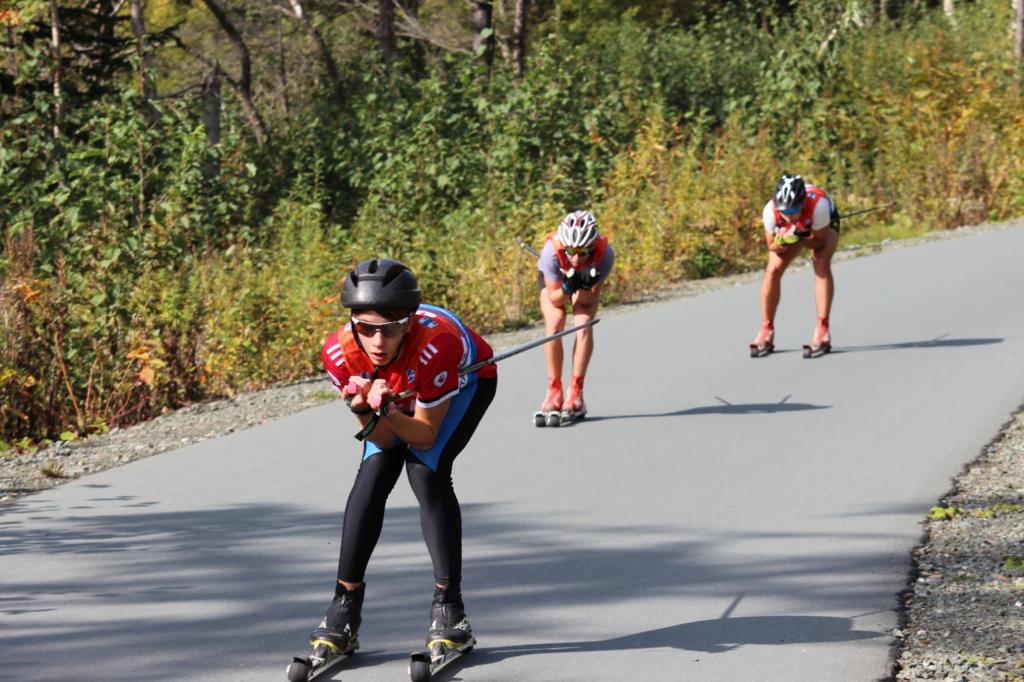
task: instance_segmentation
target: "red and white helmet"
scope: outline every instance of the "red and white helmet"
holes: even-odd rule
[[[557,231],[557,237],[563,246],[577,248],[590,246],[599,236],[596,220],[591,212],[587,210],[579,210],[569,213],[561,222]]]

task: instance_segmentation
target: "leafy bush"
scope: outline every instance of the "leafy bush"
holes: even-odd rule
[[[798,172],[829,190],[845,213],[895,200],[899,207],[844,224],[844,238],[942,228],[1022,214],[1024,204],[1024,105],[1006,37],[1009,3],[958,5],[958,29],[935,10],[914,11],[868,27],[856,4],[816,0],[781,10],[768,3],[735,3],[684,26],[652,19],[662,10],[643,2],[621,15],[619,3],[565,3],[532,33],[527,74],[518,80],[502,67],[489,71],[467,57],[434,55],[429,69],[382,70],[369,50],[342,49],[350,105],[341,109],[317,86],[274,126],[275,135],[261,147],[242,123],[238,101],[225,95],[220,146],[208,148],[197,99],[142,101],[123,75],[94,100],[70,99],[59,125],[48,81],[50,52],[29,40],[13,42],[15,96],[0,98],[0,300],[0,440],[22,447],[64,433],[83,435],[152,416],[167,408],[317,372],[319,343],[341,320],[336,294],[341,277],[356,262],[370,256],[401,257],[416,271],[429,301],[452,307],[482,331],[509,328],[538,317],[534,263],[514,243],[519,237],[539,246],[568,210],[590,207],[617,250],[617,264],[607,290],[609,300],[628,299],[677,281],[748,270],[764,261],[759,213],[780,172]]]

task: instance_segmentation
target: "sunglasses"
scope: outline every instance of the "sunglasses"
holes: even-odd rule
[[[802,205],[783,210],[780,210],[780,213],[787,216],[792,216],[797,214],[802,210]]]
[[[386,338],[392,338],[402,333],[405,324],[409,321],[409,317],[407,316],[399,320],[379,324],[366,322],[357,319],[353,317],[351,321],[354,328],[360,335],[371,339],[378,331]]]
[[[565,252],[569,255],[575,255],[588,256],[591,252],[591,248],[587,247],[566,247]]]

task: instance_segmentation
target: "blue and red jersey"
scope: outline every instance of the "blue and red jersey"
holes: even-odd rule
[[[486,341],[463,323],[457,316],[443,308],[422,304],[411,317],[410,327],[395,359],[384,368],[375,367],[357,343],[350,323],[329,336],[323,346],[321,355],[324,366],[332,382],[339,391],[343,389],[352,375],[384,379],[395,394],[411,389],[416,393],[400,405],[401,409],[410,415],[413,411],[415,402],[427,407],[434,406],[458,393],[472,377],[466,376],[460,381],[459,370],[493,355],[493,351]],[[496,366],[488,365],[473,373],[483,377],[496,377]]]
[[[493,356],[493,351],[484,339],[468,327],[452,312],[436,306],[422,305],[411,316],[410,325],[395,359],[384,367],[376,367],[358,345],[350,322],[330,335],[322,346],[321,356],[324,367],[333,385],[340,393],[353,375],[385,380],[394,395],[412,389],[413,395],[399,403],[399,408],[406,414],[413,414],[416,405],[433,407],[447,400],[452,401],[442,423],[441,432],[433,447],[426,451],[411,449],[413,453],[431,468],[435,468],[441,450],[462,417],[475,390],[477,378],[495,378],[498,370],[492,363],[471,373],[460,376],[461,369]],[[364,459],[381,450],[372,443],[364,440]]]

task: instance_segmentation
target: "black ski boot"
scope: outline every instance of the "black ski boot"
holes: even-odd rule
[[[319,627],[310,634],[310,642],[316,648],[318,644],[327,647],[332,655],[342,655],[355,651],[359,647],[357,635],[361,622],[361,612],[365,589],[365,584],[349,592],[339,583],[336,589],[336,595]]]
[[[410,659],[409,671],[412,682],[429,682],[433,676],[466,653],[471,652],[476,643],[466,616],[460,590],[456,587],[442,588],[435,586],[434,598],[431,610],[431,622],[425,651],[413,653]]]
[[[310,634],[310,642],[313,648],[312,653],[303,657],[295,657],[287,669],[287,679],[291,682],[310,682],[333,668],[348,655],[354,653],[359,647],[357,636],[360,624],[365,584],[350,592],[339,583],[335,589],[335,596],[320,626]]]
[[[432,649],[435,643],[443,644],[450,649],[460,649],[475,642],[465,611],[461,593],[458,588],[443,588],[435,586],[431,615],[431,623],[428,635],[427,648]]]

